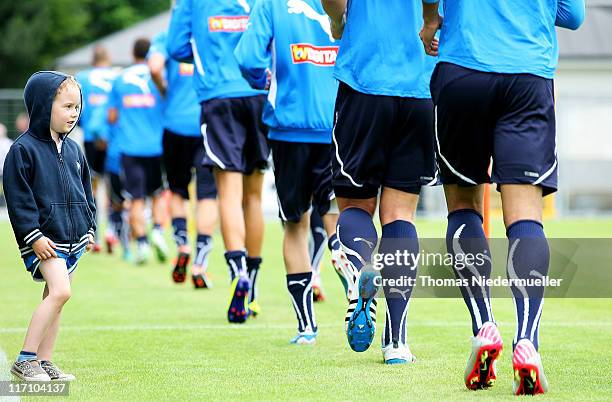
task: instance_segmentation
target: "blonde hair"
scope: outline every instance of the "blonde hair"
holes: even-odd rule
[[[70,75],[68,75],[66,79],[61,83],[56,92],[56,95],[61,93],[70,85],[72,85],[76,87],[79,91],[81,90],[81,86],[80,85],[74,76]]]

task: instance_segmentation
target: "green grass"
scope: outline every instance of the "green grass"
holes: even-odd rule
[[[512,399],[510,343],[514,333],[514,310],[511,299],[495,299],[492,303],[507,347],[501,359],[497,385],[488,391],[470,392],[463,385],[463,371],[469,349],[470,325],[467,311],[461,299],[414,299],[411,303],[409,318],[409,343],[418,360],[414,365],[384,366],[379,347],[379,329],[375,343],[367,352],[356,354],[349,349],[343,331],[343,320],[346,306],[339,283],[329,264],[324,266],[323,279],[328,301],[315,307],[321,334],[315,347],[290,346],[287,340],[295,334],[295,317],[286,291],[281,251],[282,234],[278,223],[269,223],[266,230],[264,264],[259,283],[263,314],[245,325],[233,326],[226,323],[225,311],[229,286],[219,236],[210,261],[215,289],[197,292],[188,285],[181,286],[171,283],[169,267],[155,263],[145,267],[136,267],[106,255],[86,255],[75,276],[72,298],[64,309],[62,326],[54,358],[58,364],[79,378],[70,388],[70,400],[175,400],[191,399],[298,400],[377,400],[417,399],[421,400]],[[608,400],[612,394],[612,315],[612,299],[548,299],[545,306],[540,336],[543,359],[551,387],[550,393],[537,400]],[[0,347],[11,361],[20,349],[27,324],[40,297],[41,285],[33,283],[23,268],[8,224],[0,224]],[[546,226],[549,236],[572,237],[601,237],[610,235],[611,221],[549,221]],[[439,237],[444,231],[444,221],[419,221],[418,226],[421,237]],[[493,236],[503,236],[503,228],[496,224],[493,229]]]

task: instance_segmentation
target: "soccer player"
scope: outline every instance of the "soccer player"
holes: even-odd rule
[[[493,1],[483,2],[469,0],[444,2],[444,20],[439,41],[433,37],[441,24],[437,1],[424,0],[424,24],[420,35],[427,53],[440,58],[431,80],[431,90],[436,110],[436,136],[439,162],[448,208],[447,246],[451,254],[485,253],[490,255],[482,224],[484,185],[493,181],[501,192],[504,222],[509,243],[507,274],[510,279],[523,279],[547,275],[549,262],[549,250],[542,224],[542,198],[557,190],[557,170],[553,79],[558,57],[555,24],[577,30],[585,16],[583,0],[563,0],[558,3],[545,0]],[[514,394],[544,394],[548,387],[538,349],[538,332],[543,303],[544,288],[511,286],[516,309],[517,329],[513,342]],[[472,351],[465,373],[465,385],[471,389],[487,388],[496,380],[495,363],[503,344],[493,316],[487,287],[471,286],[460,288],[472,318]],[[470,281],[473,276],[490,276],[490,258],[487,264],[455,270],[458,277]],[[493,161],[492,177],[487,173],[491,157]]]
[[[313,205],[310,215],[310,234],[308,246],[313,276],[312,282],[313,284],[313,298],[314,302],[323,302],[325,299],[320,273],[321,263],[325,249],[325,245],[328,239],[327,236],[322,218],[318,212],[317,207]]]
[[[121,177],[122,173],[121,162],[121,148],[119,142],[121,138],[118,125],[114,124],[108,124],[108,104],[102,113],[104,122],[99,124],[106,124],[106,148],[105,169],[107,180],[107,189],[109,196],[109,218],[107,226],[107,238],[106,242],[110,252],[112,246],[118,241],[122,245],[123,257],[124,261],[132,261],[132,254],[130,248],[130,235],[129,225],[126,219],[126,201]]]
[[[247,319],[249,310],[256,314],[258,310],[256,283],[260,265],[264,226],[261,199],[263,171],[267,166],[269,151],[266,136],[266,128],[262,121],[262,112],[265,101],[265,92],[252,89],[239,70],[233,51],[248,23],[249,16],[254,0],[181,0],[174,8],[168,33],[168,49],[170,56],[180,61],[193,60],[195,67],[194,83],[198,99],[202,106],[201,123],[207,127],[203,131],[206,154],[203,165],[213,167],[218,191],[222,234],[226,251],[225,255],[231,279],[231,297],[227,313],[228,321],[234,323],[243,323]]]
[[[110,55],[105,47],[99,45],[94,47],[93,54],[92,68],[79,72],[76,76],[77,81],[81,84],[83,99],[83,108],[79,122],[84,134],[84,144],[85,154],[93,174],[93,193],[97,194],[98,180],[103,176],[106,154],[106,141],[104,127],[100,125],[95,116],[100,114],[100,110],[105,110],[112,84],[117,74],[116,70],[111,67]],[[93,251],[99,251],[100,247],[97,242]]]
[[[290,341],[295,344],[315,344],[317,328],[313,307],[313,272],[308,247],[310,209],[315,206],[323,221],[333,261],[339,261],[343,256],[335,234],[338,212],[331,181],[331,132],[333,124],[333,109],[337,85],[332,73],[339,48],[330,34],[330,24],[318,0],[260,0],[253,9],[247,30],[243,35],[234,52],[244,76],[256,89],[270,88],[264,112],[264,122],[270,127],[269,135],[280,214],[284,229],[283,253],[287,275],[287,285],[298,321],[298,335]]]
[[[124,178],[123,188],[130,199],[130,224],[133,236],[137,241],[136,264],[146,263],[150,253],[149,241],[146,232],[145,208],[147,196],[152,198],[153,229],[151,235],[151,240],[161,263],[166,259],[167,247],[163,236],[162,219],[164,212],[164,205],[161,198],[163,188],[161,168],[162,140],[163,127],[161,97],[153,82],[145,59],[150,46],[149,39],[139,39],[134,42],[133,53],[135,64],[123,70],[114,83],[109,100],[108,118],[110,123],[118,125],[119,138],[115,139],[120,144],[121,162]]]
[[[211,284],[206,272],[209,255],[213,247],[212,236],[217,220],[217,191],[211,168],[202,166],[205,153],[199,118],[200,108],[193,85],[194,66],[190,63],[181,63],[167,56],[167,32],[162,32],[155,37],[148,55],[148,64],[154,81],[161,93],[165,94],[163,148],[163,158],[167,179],[172,196],[170,205],[175,241],[179,252],[172,276],[174,281],[178,283],[184,282],[191,253],[187,230],[187,212],[189,196],[188,188],[192,175],[192,169],[195,169],[197,206],[195,217],[197,232],[195,259],[191,269],[192,282],[195,288],[210,288]]]
[[[79,85],[74,78],[57,72],[46,71],[36,73],[29,78],[24,91],[24,99],[30,118],[29,128],[12,145],[5,161],[3,181],[9,216],[25,267],[35,281],[45,281],[43,299],[34,312],[25,337],[23,348],[12,367],[11,372],[21,380],[28,381],[75,380],[73,375],[64,373],[50,361],[58,333],[61,311],[71,295],[71,281],[80,258],[93,244],[96,225],[95,218],[95,207],[89,170],[86,160],[77,143],[67,137],[77,124],[81,109],[81,94]]]
[[[368,264],[379,238],[372,219],[380,192],[379,216],[382,227],[382,238],[378,253],[393,254],[401,250],[414,254],[418,253],[417,231],[413,223],[421,185],[436,183],[433,125],[433,107],[427,85],[435,60],[423,52],[417,33],[422,11],[420,3],[402,0],[376,1],[322,0],[331,21],[332,34],[342,39],[334,76],[340,81],[335,112],[333,172],[333,185],[341,212],[337,227],[337,233],[343,249],[355,270],[359,271],[359,292],[353,292],[345,321],[349,346],[360,353],[370,347],[375,332],[376,306],[373,272],[361,269]],[[405,280],[405,287],[384,288],[387,304],[386,321],[382,339],[382,350],[385,364],[408,363],[414,360],[406,341],[406,326],[408,307],[413,281]],[[416,277],[416,266],[389,264],[381,272],[382,280]]]

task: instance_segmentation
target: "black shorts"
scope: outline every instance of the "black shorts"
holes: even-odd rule
[[[122,155],[121,159],[123,171],[123,187],[127,196],[131,199],[144,199],[145,197],[157,195],[163,190],[163,186],[161,166],[161,157],[141,157]]]
[[[341,82],[339,87],[335,110],[335,123],[333,135],[334,155],[332,159],[333,185],[336,196],[348,198],[363,199],[376,197],[381,186],[389,187],[402,191],[418,194],[422,185],[431,185],[436,183],[436,168],[433,126],[433,105],[430,99],[421,99],[371,95],[362,93]]]
[[[448,63],[440,63],[433,72],[431,89],[436,109],[436,117],[439,166],[443,183],[471,186],[483,183],[540,185],[545,195],[557,190],[557,169],[553,80],[528,74],[504,74],[480,72]],[[491,158],[493,158],[492,178],[487,172]]]
[[[206,130],[203,130],[206,155],[203,162],[205,166],[216,167],[223,170],[240,172],[249,175],[257,169],[262,170],[266,168],[269,155],[269,148],[267,142],[267,128],[262,121],[263,107],[266,101],[265,95],[244,97],[213,99],[202,103],[201,124],[206,124]]]
[[[279,204],[279,214],[282,221],[299,222],[303,214],[309,210],[312,203],[322,217],[330,210],[330,201],[335,198],[332,186],[331,173],[331,145],[326,144],[301,143],[270,140],[270,145],[272,152],[275,181]]]
[[[180,135],[166,129],[163,136],[163,158],[169,189],[174,193],[179,195],[185,199],[189,199],[188,187],[192,177],[192,169],[195,168],[196,178],[196,193],[198,200],[207,199],[215,199],[217,196],[217,192],[214,178],[211,167],[201,165],[205,155],[203,137],[196,137]]]
[[[100,175],[104,173],[105,169],[106,150],[99,150],[96,146],[94,141],[88,141],[84,143],[85,155],[88,165],[93,172]]]
[[[125,200],[121,178],[118,174],[112,173],[108,173],[108,184],[110,199],[112,204],[117,206],[122,205]]]

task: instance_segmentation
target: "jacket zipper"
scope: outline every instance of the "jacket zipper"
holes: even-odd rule
[[[65,198],[67,203],[67,209],[70,223],[69,242],[69,255],[72,251],[74,233],[73,220],[71,210],[71,200],[67,176],[65,173],[65,167],[63,155],[64,140],[62,140],[60,151],[61,152],[57,152],[57,148],[55,142],[53,143],[54,149],[57,153],[60,166],[60,171],[62,178],[62,182],[64,189]]]

